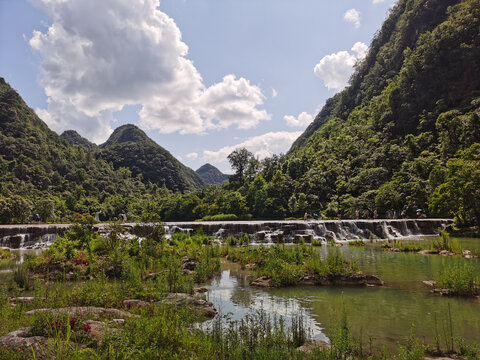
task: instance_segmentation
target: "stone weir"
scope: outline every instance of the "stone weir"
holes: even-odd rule
[[[395,219],[391,220],[330,220],[288,221],[238,221],[216,222],[172,222],[164,223],[165,233],[168,238],[177,233],[193,233],[201,228],[205,234],[220,240],[231,235],[236,236],[247,234],[253,243],[288,243],[311,242],[312,240],[325,242],[328,238],[337,241],[347,241],[359,239],[399,239],[427,235],[438,235],[440,231],[453,221],[446,219],[436,219],[404,220]],[[70,225],[64,224],[36,225],[0,225],[0,246],[12,248],[40,248],[54,241],[68,230]],[[130,235],[142,237],[149,233],[157,223],[124,223],[122,225]],[[97,224],[94,229],[104,235],[109,232],[109,224]]]
[[[176,233],[193,233],[201,228],[205,234],[220,240],[231,235],[238,237],[243,234],[249,235],[251,241],[255,243],[293,243],[317,241],[326,242],[329,238],[337,242],[365,239],[399,239],[425,235],[438,235],[453,220],[445,219],[397,219],[383,220],[325,220],[291,221],[238,221],[216,222],[172,222],[164,224],[166,237],[169,237]],[[124,224],[130,233],[139,236],[147,232],[154,224]]]
[[[17,249],[20,248],[41,248],[55,241],[57,237],[62,235],[67,231],[70,226],[69,224],[29,224],[27,225],[0,225],[0,247],[5,247]]]

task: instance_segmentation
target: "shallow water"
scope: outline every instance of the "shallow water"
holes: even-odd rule
[[[223,263],[222,274],[209,285],[209,298],[222,314],[231,313],[233,319],[240,319],[252,309],[263,309],[271,314],[285,316],[287,324],[293,315],[301,313],[305,316],[306,324],[315,339],[325,339],[341,318],[344,305],[348,315],[348,320],[355,335],[362,334],[364,343],[368,348],[369,339],[373,339],[373,348],[378,350],[385,344],[391,351],[410,334],[413,324],[416,335],[430,343],[434,343],[435,325],[435,317],[439,334],[443,339],[448,319],[449,306],[453,321],[454,336],[459,336],[480,342],[480,301],[460,298],[447,298],[431,294],[422,281],[435,278],[445,264],[465,260],[451,257],[429,256],[412,253],[392,253],[383,251],[378,244],[364,247],[356,247],[344,246],[337,250],[342,252],[346,258],[355,258],[360,269],[365,273],[375,274],[385,281],[385,286],[374,288],[294,287],[278,289],[258,289],[248,285],[247,272],[240,270],[237,264]],[[460,239],[461,245],[474,251],[480,250],[480,239]],[[325,246],[317,249],[324,256],[338,249]],[[480,260],[471,260],[480,276]]]

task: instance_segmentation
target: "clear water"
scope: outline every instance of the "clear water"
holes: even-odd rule
[[[340,320],[344,306],[347,312],[349,323],[355,336],[362,334],[364,344],[369,344],[369,339],[373,340],[373,348],[378,350],[384,345],[391,350],[406,339],[414,326],[415,334],[430,343],[434,343],[435,325],[436,318],[438,334],[443,338],[448,320],[449,307],[452,315],[454,335],[480,342],[480,299],[448,298],[431,294],[422,281],[433,279],[445,265],[452,262],[465,260],[451,257],[429,256],[412,253],[392,253],[383,251],[377,244],[364,247],[355,247],[343,246],[339,250],[347,258],[355,258],[362,272],[378,275],[385,282],[385,286],[372,288],[302,287],[292,287],[277,289],[260,289],[249,286],[248,273],[239,269],[238,264],[224,263],[221,275],[213,280],[209,287],[208,297],[222,314],[232,313],[232,319],[240,319],[252,309],[263,309],[271,314],[285,316],[287,324],[294,314],[302,313],[313,338],[325,340],[329,333]],[[480,252],[480,239],[461,239],[461,245],[476,252]],[[317,250],[324,256],[337,248],[321,247]],[[480,259],[469,260],[474,263],[480,278]]]

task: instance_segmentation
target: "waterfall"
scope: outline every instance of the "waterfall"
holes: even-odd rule
[[[236,236],[247,234],[250,238],[252,243],[288,243],[311,242],[312,240],[325,242],[329,237],[335,241],[349,241],[374,237],[378,239],[401,239],[426,235],[438,235],[440,231],[453,221],[449,219],[396,219],[384,220],[319,220],[297,221],[237,221],[215,222],[172,222],[163,224],[167,239],[176,233],[191,234],[202,228],[204,234],[212,236],[219,241],[231,235]],[[65,233],[70,225],[0,225],[0,246],[12,248],[40,248],[50,244]],[[136,236],[140,238],[145,237],[158,223],[125,223],[121,225],[125,228],[128,237]],[[98,224],[94,226],[94,230],[105,236],[109,233],[109,224]]]

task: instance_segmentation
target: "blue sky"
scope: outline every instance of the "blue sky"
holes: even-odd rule
[[[67,129],[74,129],[96,143],[104,142],[113,129],[125,123],[134,123],[186,165],[196,169],[207,161],[225,171],[230,171],[226,156],[237,146],[245,146],[260,157],[287,151],[291,144],[306,127],[327,99],[343,88],[355,62],[362,58],[374,34],[380,27],[394,1],[390,0],[162,0],[160,4],[157,0],[0,0],[0,73],[51,128],[59,133]]]

